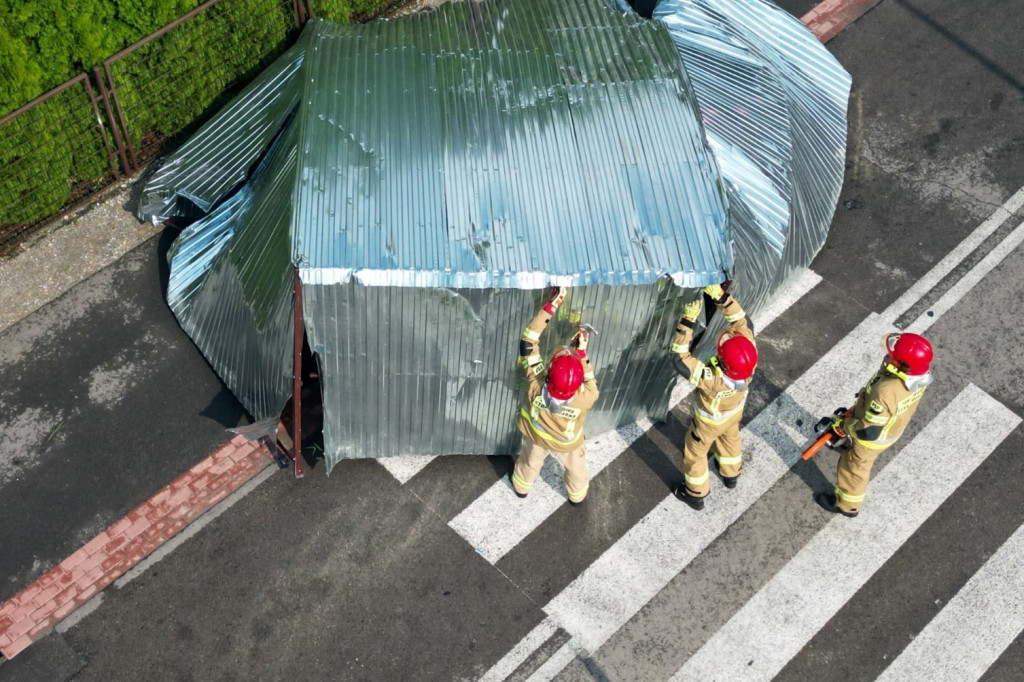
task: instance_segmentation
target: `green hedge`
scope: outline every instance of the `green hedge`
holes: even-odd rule
[[[200,4],[201,0],[29,0],[0,0],[0,115],[4,115],[80,73],[98,64],[111,55],[172,21]]]
[[[231,95],[284,49],[295,29],[291,0],[224,0],[111,66],[119,98],[127,119],[130,138],[144,161],[165,139],[186,134],[219,108]],[[0,117],[95,65],[202,4],[200,0],[19,0],[0,0]],[[0,254],[7,238],[49,218],[66,205],[110,181],[106,155],[90,103],[78,86],[0,128]],[[340,23],[376,15],[382,8],[397,4],[395,0],[313,0],[314,14]]]
[[[295,26],[290,4],[265,0],[225,0],[111,65],[111,71],[132,144],[144,162],[153,157],[166,139],[188,133],[226,102],[234,92],[283,51]]]

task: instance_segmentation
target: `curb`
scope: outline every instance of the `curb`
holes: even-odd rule
[[[272,463],[268,450],[261,443],[236,436],[227,444],[180,476],[9,600],[0,605],[0,654],[10,660],[35,641],[49,633],[54,626],[182,530],[190,523],[247,482]]]

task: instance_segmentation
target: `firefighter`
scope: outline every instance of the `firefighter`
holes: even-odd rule
[[[560,348],[553,354],[546,372],[540,355],[539,338],[565,298],[566,288],[559,288],[537,313],[522,333],[518,360],[526,372],[528,385],[525,406],[521,409],[518,427],[522,435],[522,449],[511,475],[514,492],[521,498],[525,498],[538,475],[547,455],[552,453],[563,464],[568,498],[572,505],[579,505],[587,495],[589,482],[585,457],[583,428],[587,413],[598,399],[599,391],[587,353],[589,334],[581,327],[567,346]]]
[[[815,501],[826,510],[852,518],[857,516],[865,496],[872,467],[878,456],[896,442],[914,414],[927,387],[931,382],[930,366],[933,358],[932,345],[922,336],[912,333],[888,334],[883,340],[887,355],[881,366],[857,395],[857,399],[847,416],[837,417],[837,424],[850,440],[850,447],[843,452],[838,462],[836,486],[833,491],[815,494]]]
[[[710,490],[708,458],[712,446],[719,475],[727,488],[736,488],[742,464],[740,425],[748,389],[758,358],[753,333],[747,322],[745,313],[737,301],[719,285],[711,285],[703,290],[715,303],[729,325],[717,340],[717,354],[704,363],[690,353],[694,324],[701,311],[702,302],[700,298],[684,306],[684,314],[677,326],[671,347],[673,366],[694,388],[694,417],[685,437],[683,452],[684,480],[673,487],[672,494],[695,510],[702,510]]]

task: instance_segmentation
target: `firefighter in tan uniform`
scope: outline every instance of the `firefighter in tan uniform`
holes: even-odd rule
[[[558,349],[553,355],[546,373],[540,354],[539,339],[564,299],[567,290],[560,288],[532,319],[521,335],[519,361],[526,371],[528,385],[525,406],[521,409],[518,428],[522,435],[522,449],[511,475],[514,490],[519,497],[526,497],[548,454],[554,454],[564,467],[567,493],[570,504],[577,505],[587,496],[589,481],[585,457],[583,428],[587,413],[595,403],[599,394],[594,374],[587,355],[588,333],[581,327],[568,346]]]
[[[931,344],[922,336],[910,333],[886,335],[884,341],[888,356],[863,389],[858,393],[856,402],[848,413],[837,419],[837,424],[850,440],[852,446],[843,452],[839,459],[836,485],[833,493],[818,493],[815,497],[816,502],[828,511],[853,517],[857,515],[865,497],[872,466],[880,454],[893,445],[903,432],[918,407],[919,402],[932,379],[929,369],[933,356]]]
[[[736,300],[719,285],[712,285],[702,290],[715,301],[729,327],[719,336],[716,355],[704,363],[690,352],[694,324],[701,311],[702,299],[684,305],[684,315],[678,324],[671,345],[674,367],[694,388],[694,418],[685,437],[683,457],[684,480],[673,487],[673,495],[696,510],[704,509],[704,499],[710,491],[708,454],[712,445],[719,473],[727,488],[736,486],[742,463],[740,425],[749,384],[757,362],[757,352],[752,331],[747,323],[745,313]]]

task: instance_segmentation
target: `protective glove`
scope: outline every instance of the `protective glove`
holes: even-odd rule
[[[552,288],[552,297],[549,302],[544,304],[543,309],[549,314],[554,315],[563,302],[567,293],[567,289],[564,287],[559,287],[555,288]]]
[[[713,299],[715,302],[719,302],[723,298],[725,293],[723,287],[719,284],[715,284],[704,287],[703,292]]]
[[[700,315],[702,308],[702,299],[698,298],[696,300],[686,303],[683,310],[683,318],[691,322],[695,321]]]
[[[589,340],[589,333],[585,329],[581,327],[577,331],[569,344],[574,346],[585,354]]]

